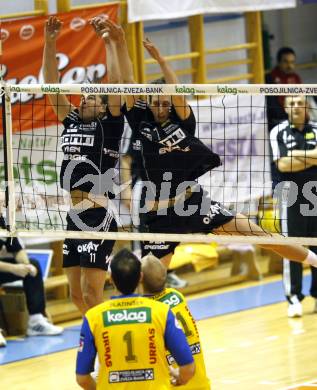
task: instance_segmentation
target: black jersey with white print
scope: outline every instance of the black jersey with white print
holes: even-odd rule
[[[60,175],[60,182],[62,187],[68,191],[76,189],[87,192],[91,191],[95,194],[104,194],[111,191],[113,181],[112,179],[114,169],[119,158],[120,141],[123,133],[124,125],[124,119],[123,115],[117,116],[113,116],[107,107],[106,115],[102,118],[96,118],[90,121],[86,122],[80,118],[78,109],[74,110],[67,115],[63,122],[64,128],[61,138],[61,145],[64,155]]]
[[[270,133],[270,141],[272,150],[273,160],[277,162],[280,158],[288,156],[290,151],[295,150],[311,150],[317,148],[317,122],[308,121],[302,131],[290,124],[288,120],[286,120],[273,128]],[[313,166],[302,171],[294,172],[279,172],[280,178],[283,181],[293,181],[298,184],[304,185],[308,180],[317,180],[317,166]]]
[[[142,156],[143,165],[145,169],[147,180],[155,184],[156,194],[157,198],[163,199],[166,195],[161,193],[161,185],[163,181],[171,182],[171,187],[168,196],[171,197],[175,196],[177,188],[181,183],[193,181],[205,173],[221,164],[219,156],[214,153],[197,138],[195,136],[196,120],[191,108],[189,117],[184,120],[180,119],[172,105],[169,120],[161,124],[155,122],[152,112],[146,103],[141,100],[137,100],[134,106],[129,111],[124,104],[123,111],[134,134],[132,146],[135,152],[140,152]]]

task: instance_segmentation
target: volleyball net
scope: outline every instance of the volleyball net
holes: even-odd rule
[[[282,201],[291,207],[293,190],[279,184],[272,191],[272,153],[269,137],[269,128],[273,127],[266,115],[287,96],[303,96],[306,109],[312,119],[316,118],[313,96],[317,95],[317,85],[167,85],[151,84],[147,85],[71,84],[25,84],[13,85],[2,83],[2,123],[0,173],[2,213],[7,216],[7,229],[1,233],[8,236],[35,237],[41,235],[53,238],[88,238],[160,241],[207,242],[287,243],[295,239],[283,237],[287,232],[283,231],[278,203]],[[213,200],[221,203],[228,209],[243,214],[261,226],[268,236],[259,236],[258,232],[247,236],[194,234],[139,233],[138,228],[142,220],[140,208],[144,178],[140,167],[135,169],[134,155],[130,153],[132,143],[137,143],[127,123],[122,137],[117,165],[109,172],[103,172],[103,177],[109,173],[112,185],[112,196],[107,198],[107,207],[112,211],[120,228],[120,232],[76,231],[66,231],[66,216],[72,205],[70,194],[60,185],[60,171],[65,154],[62,150],[62,142],[69,142],[69,148],[82,146],[84,142],[93,142],[93,129],[89,141],[81,138],[72,142],[70,138],[79,136],[69,129],[69,138],[61,140],[63,127],[53,112],[49,98],[49,94],[66,95],[73,106],[78,106],[81,95],[120,95],[123,105],[126,95],[142,95],[149,100],[151,96],[186,95],[196,118],[195,136],[220,157],[222,164],[201,176],[197,181]],[[307,195],[308,210],[315,209],[313,191],[311,196]],[[304,244],[317,244],[317,239],[306,237],[299,241]],[[74,159],[74,166],[83,161],[80,155]],[[166,153],[173,151],[168,143]],[[310,212],[308,217],[314,218],[314,213]],[[268,97],[275,98],[269,104]],[[275,236],[275,232],[280,232],[282,236]]]

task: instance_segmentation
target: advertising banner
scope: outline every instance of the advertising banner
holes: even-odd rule
[[[128,16],[129,22],[133,22],[149,20],[180,18],[198,14],[211,13],[245,12],[260,11],[296,7],[296,0],[224,0],[168,0],[128,0]],[[312,2],[312,0],[302,0],[305,2]]]
[[[82,83],[95,78],[103,79],[105,75],[105,50],[103,41],[98,38],[89,24],[89,20],[95,16],[106,14],[112,21],[117,19],[118,5],[106,5],[101,7],[58,14],[58,18],[62,21],[63,25],[61,33],[57,40],[57,49],[58,65],[61,83]],[[18,85],[44,83],[41,69],[44,43],[44,26],[47,16],[27,19],[10,21],[1,23],[1,35],[3,56],[1,60],[2,66],[1,70],[4,80],[8,83]],[[39,92],[36,96],[29,94],[13,94],[12,103],[13,131],[20,131],[43,127],[56,122],[56,116],[49,106],[48,100]]]

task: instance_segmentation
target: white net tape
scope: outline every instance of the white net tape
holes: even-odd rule
[[[262,84],[188,84],[165,84],[161,85],[147,84],[71,84],[67,85],[63,84],[24,84],[12,85],[3,83],[6,93],[50,94],[91,94],[124,95],[135,95],[139,94],[146,95],[199,95],[216,96],[244,94],[270,96],[294,95],[317,96],[317,84],[276,84],[272,85]]]

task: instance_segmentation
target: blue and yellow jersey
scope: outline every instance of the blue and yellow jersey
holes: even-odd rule
[[[177,290],[170,288],[166,288],[159,294],[152,297],[157,301],[163,302],[168,305],[181,325],[183,329],[189,345],[191,349],[196,366],[195,375],[186,385],[177,387],[179,389],[204,390],[210,390],[210,382],[207,376],[198,330],[194,318],[189,310],[184,296]],[[175,365],[175,361],[170,353],[166,357],[169,364]]]
[[[183,332],[171,311],[166,305],[147,298],[135,295],[117,297],[95,307],[89,310],[86,314],[82,325],[79,351],[77,357],[76,374],[86,375],[93,371],[95,357],[97,352],[100,366],[97,384],[97,389],[104,389],[110,386],[121,390],[130,389],[135,390],[137,385],[138,390],[147,389],[170,389],[170,382],[168,366],[166,359],[166,346],[168,347],[178,364],[183,365],[193,362],[191,352]]]

